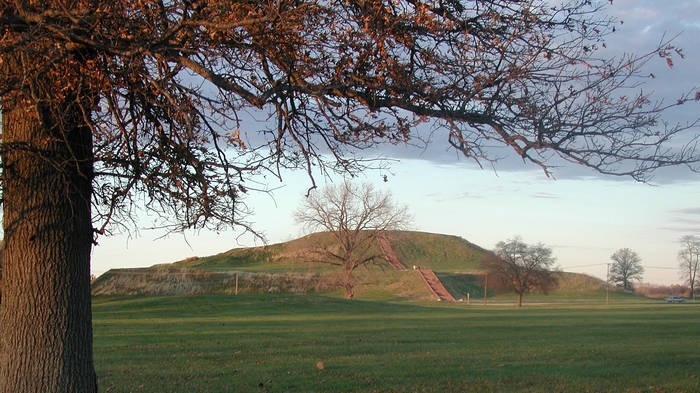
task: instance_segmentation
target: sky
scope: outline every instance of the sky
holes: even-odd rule
[[[678,239],[684,235],[700,235],[700,174],[681,169],[659,171],[649,184],[636,183],[631,179],[605,177],[581,168],[563,167],[555,170],[555,178],[548,178],[537,168],[524,165],[516,159],[508,159],[492,168],[479,169],[474,163],[458,159],[439,144],[424,151],[396,148],[382,152],[396,158],[389,171],[369,171],[355,181],[373,183],[379,189],[391,192],[396,203],[407,205],[413,216],[412,230],[460,236],[487,249],[492,249],[498,241],[520,236],[528,243],[543,243],[552,248],[560,268],[565,271],[580,272],[603,278],[611,256],[618,248],[630,248],[640,255],[645,270],[643,282],[666,285],[680,283],[676,256],[680,246]],[[685,58],[676,62],[671,71],[662,59],[648,65],[661,81],[645,87],[645,91],[653,91],[659,96],[674,100],[680,92],[700,88],[700,44],[700,0],[615,0],[607,13],[624,21],[608,44],[608,50],[613,53],[628,51],[639,53],[653,49],[663,36],[672,37],[680,34],[673,43],[683,48]],[[142,231],[100,238],[92,256],[92,273],[98,275],[112,268],[139,267],[172,262],[190,257],[211,255],[237,247],[261,245],[250,236],[231,231],[219,233],[204,231],[164,236],[162,232]],[[305,234],[292,218],[293,211],[299,206],[310,183],[305,173],[286,173],[283,182],[267,184],[274,192],[249,196],[247,203],[256,213],[249,218],[256,229],[264,233],[268,243],[288,241]],[[672,119],[686,120],[700,115],[700,106],[691,104],[670,115]],[[337,177],[330,179],[318,179],[321,184],[342,180]],[[388,183],[382,180],[388,174]]]

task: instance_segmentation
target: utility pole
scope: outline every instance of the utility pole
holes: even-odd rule
[[[609,277],[610,263],[607,263],[606,266],[607,266],[606,279],[606,305],[609,305]]]
[[[487,298],[488,280],[488,274],[485,274],[484,285],[484,291],[483,304],[486,305],[487,303]]]

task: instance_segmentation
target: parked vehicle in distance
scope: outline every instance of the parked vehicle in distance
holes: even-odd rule
[[[668,303],[685,303],[686,301],[686,299],[682,297],[670,296],[672,297],[665,298],[665,301]]]

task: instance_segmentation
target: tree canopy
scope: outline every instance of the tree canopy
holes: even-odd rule
[[[680,267],[681,277],[687,282],[689,289],[689,296],[694,297],[699,277],[698,276],[698,269],[700,269],[700,238],[692,235],[687,235],[680,238],[681,248],[678,253],[679,269]]]
[[[489,274],[493,275],[507,287],[513,290],[518,296],[517,306],[522,306],[522,296],[535,290],[546,294],[557,285],[557,280],[552,269],[556,259],[552,256],[552,250],[540,243],[533,245],[527,244],[517,237],[497,243],[492,257],[485,260],[484,265],[487,269]]]
[[[498,158],[486,147],[494,143],[510,146],[521,157],[549,171],[551,158],[558,157],[610,174],[627,175],[642,180],[656,167],[698,163],[693,141],[681,148],[670,140],[691,125],[668,125],[658,116],[665,107],[679,105],[695,97],[679,93],[680,101],[664,104],[632,89],[648,76],[642,65],[659,56],[671,59],[677,49],[665,42],[647,54],[603,60],[595,55],[614,29],[616,22],[605,17],[600,4],[586,0],[560,3],[496,1],[301,1],[281,0],[265,2],[124,0],[114,1],[48,1],[5,2],[0,8],[0,51],[5,58],[0,88],[3,106],[40,104],[42,116],[90,125],[94,146],[94,216],[101,233],[106,221],[125,222],[136,202],[169,218],[174,228],[244,224],[248,210],[240,196],[257,185],[250,181],[251,173],[268,172],[280,177],[280,168],[360,170],[364,163],[348,152],[384,142],[395,143],[410,141],[417,126],[424,123],[439,130],[457,151],[481,162]],[[4,150],[22,146],[4,143]]]
[[[613,253],[610,258],[614,261],[610,267],[610,281],[619,285],[626,289],[633,289],[633,281],[642,279],[644,271],[639,255],[634,251],[628,248],[622,248]]]

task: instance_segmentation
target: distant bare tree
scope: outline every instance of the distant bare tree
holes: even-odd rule
[[[610,281],[618,285],[622,285],[624,289],[633,289],[632,280],[641,280],[644,272],[644,269],[641,264],[641,259],[636,252],[628,248],[624,248],[616,251],[610,258],[615,262],[611,265],[610,272]]]
[[[371,250],[380,231],[404,228],[410,220],[406,206],[398,206],[393,203],[390,193],[384,193],[374,188],[371,184],[355,185],[348,181],[339,184],[326,186],[321,192],[312,191],[295,214],[296,221],[312,231],[328,231],[335,241],[333,246],[317,248],[313,261],[342,266],[341,283],[344,289],[346,298],[352,298],[354,294],[354,280],[352,275],[355,269],[379,259],[380,255],[373,254]]]
[[[679,266],[682,278],[686,279],[689,289],[689,296],[694,298],[695,294],[695,287],[698,281],[697,273],[700,266],[700,239],[695,236],[687,235],[680,239],[682,247],[678,254]]]
[[[535,291],[546,293],[556,287],[557,281],[551,269],[555,261],[551,249],[540,243],[531,246],[526,244],[519,237],[497,243],[493,256],[485,261],[484,265],[488,270],[492,274],[505,285],[514,291],[518,296],[518,307],[522,306],[522,295]]]

